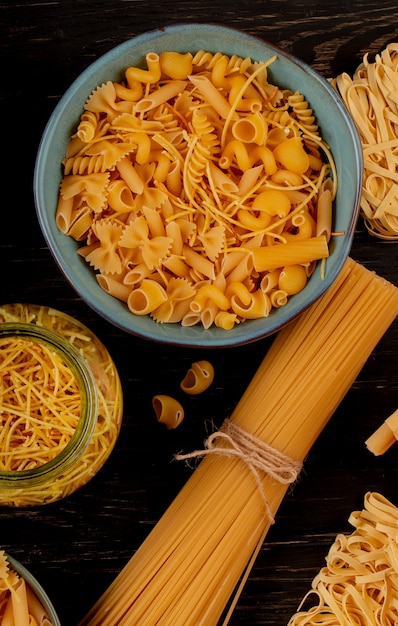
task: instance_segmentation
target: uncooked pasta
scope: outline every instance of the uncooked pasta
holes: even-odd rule
[[[331,81],[343,99],[357,127],[362,145],[364,160],[364,175],[361,202],[361,212],[368,230],[372,235],[385,240],[398,241],[398,177],[397,173],[398,121],[398,104],[396,95],[398,90],[398,43],[391,43],[371,62],[368,54],[364,55],[362,63],[358,66],[352,77],[344,72]]]
[[[3,422],[0,438],[0,505],[24,507],[53,502],[70,494],[90,480],[103,465],[115,445],[121,424],[123,407],[121,382],[114,363],[107,349],[87,327],[68,315],[49,307],[16,303],[0,305],[0,406]],[[77,360],[81,359],[90,374],[88,382],[83,384],[83,375],[77,376],[76,366],[64,346],[45,337],[46,330],[71,346]],[[88,433],[85,443],[80,443],[83,431]],[[82,417],[91,425],[82,425]],[[35,328],[41,329],[44,333],[34,333]],[[25,333],[22,339],[21,325]],[[87,388],[91,390],[88,397]]]
[[[81,626],[110,626],[138,624],[165,626],[216,625],[232,596],[237,584],[271,525],[289,484],[294,482],[309,450],[358,374],[373,348],[398,314],[398,288],[352,260],[348,259],[337,279],[325,294],[300,317],[279,332],[239,403],[218,432],[212,434],[204,449],[185,453],[183,458],[202,459],[183,488],[130,560],[82,620]]]
[[[163,53],[146,55],[147,68],[128,67],[121,82],[108,81],[96,88],[88,97],[76,131],[67,148],[56,216],[58,229],[79,242],[78,254],[91,265],[101,288],[124,303],[133,315],[150,315],[156,322],[219,327],[227,331],[245,320],[265,317],[305,287],[317,261],[328,256],[333,220],[332,207],[336,192],[337,180],[332,153],[320,134],[312,109],[303,95],[268,83],[266,70],[275,58],[259,63],[248,59],[200,51],[195,54]],[[293,293],[274,285],[276,294],[263,292],[262,283],[275,266],[282,273],[293,264],[307,270]],[[258,269],[255,256],[259,249],[272,250],[273,268]],[[246,288],[247,303],[227,295],[228,287],[239,280]],[[222,306],[212,290],[198,305],[197,292],[205,284],[223,293]]]
[[[353,512],[348,520],[355,529],[350,535],[338,534],[326,558],[326,565],[321,569],[312,582],[312,588],[304,598],[297,612],[289,621],[288,626],[313,626],[317,625],[332,626],[368,624],[374,626],[384,626],[398,624],[398,571],[397,542],[398,510],[394,504],[378,493],[368,492],[364,498],[364,510]]]
[[[398,440],[398,409],[388,416],[381,425],[365,442],[368,449],[376,456],[383,454]]]
[[[5,626],[51,626],[52,623],[41,603],[28,584],[11,566],[3,550],[0,550],[0,622]]]
[[[73,437],[80,417],[81,409],[81,398],[79,384],[73,371],[57,352],[42,343],[35,342],[16,336],[0,338],[1,413],[2,425],[0,436],[0,471],[19,471],[35,468],[51,460],[61,452]]]

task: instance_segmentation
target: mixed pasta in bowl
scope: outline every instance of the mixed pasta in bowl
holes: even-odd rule
[[[334,89],[309,67],[267,43],[233,29],[203,24],[173,26],[138,36],[103,55],[78,78],[58,104],[44,132],[35,169],[35,201],[42,230],[61,269],[84,300],[108,320],[127,331],[156,341],[185,345],[227,346],[250,342],[275,332],[317,299],[333,283],[349,253],[358,210],[362,167],[361,148],[354,124]]]
[[[11,626],[60,626],[60,622],[55,610],[48,596],[36,578],[21,564],[2,550],[0,550],[0,595],[1,599],[0,608],[0,617],[1,623]]]

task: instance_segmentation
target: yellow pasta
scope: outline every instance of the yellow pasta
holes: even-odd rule
[[[372,435],[365,442],[368,449],[376,456],[383,454],[398,440],[398,409],[392,413]]]
[[[327,258],[328,254],[327,242],[325,236],[319,236],[293,242],[260,248],[253,251],[253,256],[254,266],[257,271],[262,272],[266,270],[274,270],[282,266],[288,265],[305,264],[317,259]]]
[[[0,339],[0,368],[2,383],[1,405],[2,425],[0,440],[0,471],[21,471],[38,467],[48,462],[59,454],[73,437],[80,417],[81,401],[79,384],[72,370],[54,350],[48,346],[14,336]]]
[[[262,146],[266,141],[268,129],[267,124],[263,116],[259,112],[242,117],[232,125],[232,134],[235,139],[248,143],[254,143]]]
[[[184,418],[184,410],[180,402],[171,396],[160,394],[153,397],[152,403],[158,422],[165,424],[168,429],[174,429],[181,423]]]
[[[146,315],[154,311],[163,303],[167,300],[166,291],[160,284],[153,280],[147,278],[142,280],[140,287],[129,294],[127,301],[128,307],[135,315]]]
[[[223,291],[213,284],[205,284],[200,287],[197,292],[193,301],[192,301],[190,306],[193,311],[201,311],[208,299],[214,302],[220,310],[227,310],[230,306],[230,302],[226,295],[223,292]]]
[[[305,268],[301,265],[293,265],[285,266],[279,274],[279,278],[278,283],[280,289],[286,292],[286,294],[291,295],[298,293],[303,289],[306,284],[308,279],[307,274]]]
[[[250,384],[228,420],[209,439],[205,448],[176,458],[202,459],[183,488],[136,552],[81,622],[80,626],[112,626],[116,624],[199,625],[216,626],[253,554],[264,539],[290,483],[294,481],[309,450],[355,379],[371,351],[398,314],[398,288],[348,258],[338,277],[329,290],[301,316],[279,332]],[[251,463],[254,457],[260,462],[256,466]]]
[[[52,623],[43,606],[28,584],[11,566],[3,550],[0,550],[0,622],[5,626],[51,626]]]
[[[205,360],[193,362],[180,385],[181,389],[185,392],[191,395],[196,395],[201,393],[207,389],[212,383],[214,379],[214,367],[209,361]]]
[[[136,107],[136,111],[139,113],[144,113],[153,109],[163,104],[169,100],[175,97],[185,89],[186,83],[185,81],[179,81],[176,80],[169,82],[162,86],[151,92],[150,96],[141,98]]]
[[[246,304],[236,295],[232,296],[231,301],[231,308],[237,316],[247,319],[260,319],[269,315],[272,305],[269,296],[260,289],[255,290],[257,291],[250,292],[250,302]]]
[[[398,146],[398,104],[396,96],[398,89],[398,43],[390,43],[381,53],[376,55],[373,63],[369,61],[367,53],[351,77],[347,73],[343,73],[330,81],[343,99],[357,127],[362,145],[364,160],[364,176],[361,201],[361,213],[369,233],[381,239],[394,241],[398,239],[398,187],[396,150]]]
[[[151,52],[146,55],[146,68],[128,67],[120,83],[108,81],[97,87],[88,97],[76,131],[67,147],[55,221],[62,233],[82,243],[77,253],[97,272],[98,284],[109,294],[122,300],[133,314],[149,315],[160,323],[202,324],[206,328],[214,324],[227,330],[253,316],[271,315],[274,301],[280,306],[294,296],[268,298],[261,294],[269,273],[293,263],[305,267],[308,278],[316,263],[329,255],[328,243],[332,235],[333,207],[337,184],[333,158],[319,131],[311,107],[302,94],[290,92],[268,82],[267,69],[275,58],[259,63],[247,58],[199,51],[195,54],[167,51],[159,54]],[[142,299],[149,279],[159,286],[153,288],[169,297],[168,282],[178,278],[184,278],[191,286],[191,302],[177,305],[159,298],[157,307],[144,306]],[[220,297],[197,309],[197,293],[203,285],[222,291],[229,285],[241,281],[251,293],[250,302]],[[272,267],[262,266],[259,260],[268,250],[273,259]],[[309,243],[293,249],[300,240]]]
[[[146,55],[146,62],[149,69],[144,69],[133,67],[129,67],[126,71],[126,78],[129,85],[133,86],[136,81],[146,84],[153,84],[159,82],[161,75],[161,69],[159,55],[155,53],[151,52]]]
[[[354,511],[350,516],[349,521],[355,530],[349,535],[338,534],[326,558],[326,565],[319,572],[312,582],[312,588],[304,598],[297,612],[288,622],[288,626],[308,626],[316,624],[332,626],[339,626],[343,624],[366,624],[380,626],[398,623],[398,564],[396,544],[397,539],[398,509],[388,500],[379,493],[369,492],[365,495],[363,511]],[[311,607],[303,609],[304,604]]]
[[[35,506],[56,501],[68,495],[87,482],[102,466],[114,447],[120,427],[123,406],[120,380],[114,365],[106,349],[90,331],[72,318],[51,308],[18,304],[0,306],[0,322],[20,322],[46,328],[60,335],[74,346],[90,366],[95,380],[95,387],[98,401],[97,418],[91,438],[78,461],[50,480],[22,486],[3,486],[0,492],[0,504],[20,507]],[[16,435],[24,420],[32,436],[25,435],[13,454],[1,459],[1,465],[13,463],[13,469],[42,468],[44,463],[57,453],[57,447],[65,447],[80,413],[80,387],[78,395],[74,390],[73,380],[60,359],[49,349],[50,355],[36,340],[20,358],[20,374],[23,374],[29,389],[18,379],[14,384],[11,373],[7,373],[8,361],[3,359],[6,349],[11,356],[12,344],[2,345],[1,368],[4,382],[3,413],[8,416],[9,424],[13,421]],[[29,376],[35,376],[27,368],[29,353],[31,364],[39,364],[35,375],[44,383],[29,384]],[[26,405],[31,408],[32,417],[25,411],[16,411],[25,394]],[[42,455],[35,450],[35,437],[41,433]],[[4,428],[1,434],[11,442],[14,432]],[[52,398],[52,394],[59,387],[60,399]],[[40,417],[45,418],[47,423],[40,429]],[[26,347],[16,341],[13,348]],[[14,374],[18,367],[18,357],[14,364]],[[53,428],[47,418],[54,422]]]
[[[159,55],[160,68],[163,74],[172,79],[185,79],[192,73],[192,54],[189,53],[183,54],[175,52],[164,52]]]

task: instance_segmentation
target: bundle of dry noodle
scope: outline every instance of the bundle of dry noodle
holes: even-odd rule
[[[299,318],[280,331],[228,422],[234,425],[232,432],[223,430],[215,451],[205,455],[185,485],[135,554],[81,622],[81,626],[153,625],[164,626],[211,626],[217,624],[248,565],[266,534],[291,480],[283,471],[278,476],[280,461],[287,471],[302,463],[312,445],[352,384],[374,347],[398,313],[398,288],[352,260],[348,259],[332,287]],[[265,462],[264,451],[271,448],[270,463],[272,471],[264,474],[261,469]],[[235,431],[247,434],[242,444],[234,439]],[[259,452],[251,448],[257,439]]]
[[[364,174],[361,204],[361,212],[368,230],[372,234],[384,240],[398,241],[398,155],[398,43],[391,43],[375,59],[373,63],[369,62],[367,53],[351,78],[346,72],[331,81],[345,103],[357,127],[362,144],[364,161]]]
[[[304,598],[298,611],[289,621],[288,626],[307,626],[316,625],[339,626],[343,624],[368,624],[374,626],[382,626],[398,624],[398,509],[381,494],[368,492],[365,497],[363,511],[351,513],[349,521],[356,530],[350,535],[339,534],[330,549],[326,560],[326,564],[313,580],[312,589]],[[304,611],[303,607],[309,603],[313,605]]]

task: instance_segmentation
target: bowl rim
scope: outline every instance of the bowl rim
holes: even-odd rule
[[[6,553],[6,559],[11,568],[28,584],[48,615],[51,622],[51,626],[61,626],[61,622],[49,597],[42,586],[29,570],[17,560]]]
[[[363,168],[363,156],[359,135],[352,118],[342,100],[329,82],[309,65],[292,54],[260,37],[228,25],[220,25],[210,22],[177,23],[143,32],[116,45],[100,56],[85,68],[70,85],[56,105],[47,122],[39,144],[33,175],[33,191],[37,216],[45,240],[53,257],[61,271],[75,291],[89,307],[113,325],[126,332],[148,340],[167,345],[214,348],[223,347],[231,347],[251,343],[273,334],[302,314],[308,307],[321,297],[338,276],[350,251],[354,235],[355,225],[359,215]],[[227,33],[239,37],[242,48],[245,43],[263,47],[265,52],[274,54],[303,71],[327,94],[337,108],[346,125],[353,149],[355,160],[353,164],[357,182],[352,210],[345,238],[345,245],[342,253],[327,270],[327,274],[315,291],[308,298],[305,304],[294,304],[294,296],[283,308],[288,316],[284,319],[271,315],[261,320],[247,320],[230,331],[208,328],[184,327],[176,323],[172,326],[178,326],[178,336],[170,336],[167,329],[172,325],[158,323],[151,319],[144,329],[128,323],[135,318],[134,313],[128,312],[127,320],[121,319],[106,307],[101,306],[100,286],[95,285],[96,291],[93,302],[86,290],[91,288],[83,281],[74,265],[71,269],[71,259],[63,259],[57,244],[57,236],[46,212],[42,210],[43,168],[41,159],[45,156],[48,145],[57,123],[67,105],[73,97],[75,90],[105,65],[134,47],[180,32],[199,32],[203,37],[205,29],[207,34]],[[89,268],[95,281],[94,269]],[[108,300],[113,298],[104,292]],[[91,92],[88,86],[86,96]],[[235,331],[243,327],[243,332]]]

